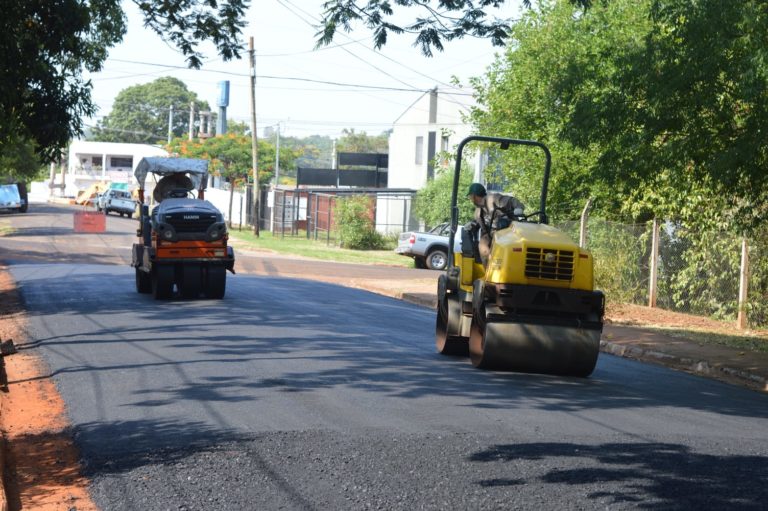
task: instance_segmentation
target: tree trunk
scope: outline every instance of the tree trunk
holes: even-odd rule
[[[230,183],[230,191],[228,215],[228,226],[231,230],[232,226],[232,218],[233,200],[235,184],[234,178]]]

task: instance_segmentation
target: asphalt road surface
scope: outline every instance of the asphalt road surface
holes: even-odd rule
[[[467,360],[439,356],[433,351],[434,312],[360,290],[305,280],[239,274],[228,278],[225,300],[157,302],[134,291],[133,270],[121,261],[122,241],[95,234],[86,240],[72,236],[70,210],[45,209],[36,216],[0,217],[0,222],[36,228],[41,240],[28,240],[21,230],[0,238],[0,258],[9,260],[29,313],[31,341],[26,347],[44,357],[63,397],[96,503],[104,509],[596,509],[765,509],[768,493],[768,400],[763,394],[603,354],[592,378],[578,379],[473,370]],[[115,217],[107,226],[117,234],[133,230],[136,223]],[[60,262],[78,251],[95,252],[78,264]]]

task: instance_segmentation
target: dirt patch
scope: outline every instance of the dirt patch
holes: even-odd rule
[[[692,315],[660,309],[630,304],[609,304],[606,311],[606,321],[612,323],[633,326],[644,326],[663,327],[687,330],[697,330],[713,332],[731,335],[749,335],[768,338],[768,330],[762,330],[740,331],[736,330],[734,322],[720,321],[705,317]]]
[[[0,423],[6,443],[6,490],[10,510],[31,509],[46,511],[72,510],[84,511],[97,509],[87,491],[87,480],[80,475],[79,454],[67,431],[68,423],[65,412],[65,405],[43,363],[33,354],[24,350],[25,334],[25,321],[22,305],[14,283],[5,267],[0,265],[0,340],[12,339],[20,352],[3,358],[4,374],[2,391],[0,395]]]

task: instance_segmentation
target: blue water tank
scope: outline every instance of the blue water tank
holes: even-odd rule
[[[223,107],[227,107],[229,103],[229,97],[230,81],[220,81],[218,85],[219,90],[218,105],[216,106]]]

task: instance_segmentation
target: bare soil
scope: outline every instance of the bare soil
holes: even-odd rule
[[[97,509],[87,492],[87,480],[80,475],[79,457],[77,449],[67,431],[68,422],[64,402],[45,366],[33,352],[23,349],[26,336],[24,312],[16,287],[6,268],[0,265],[0,341],[13,340],[19,352],[2,358],[4,372],[0,376],[0,425],[5,441],[5,482],[9,510],[33,509],[43,511],[73,510],[88,511]]]
[[[734,322],[719,321],[710,318],[631,304],[609,304],[606,313],[606,321],[617,324],[642,327],[661,327],[685,330],[704,331],[728,335],[747,335],[768,338],[768,330],[737,331]]]

